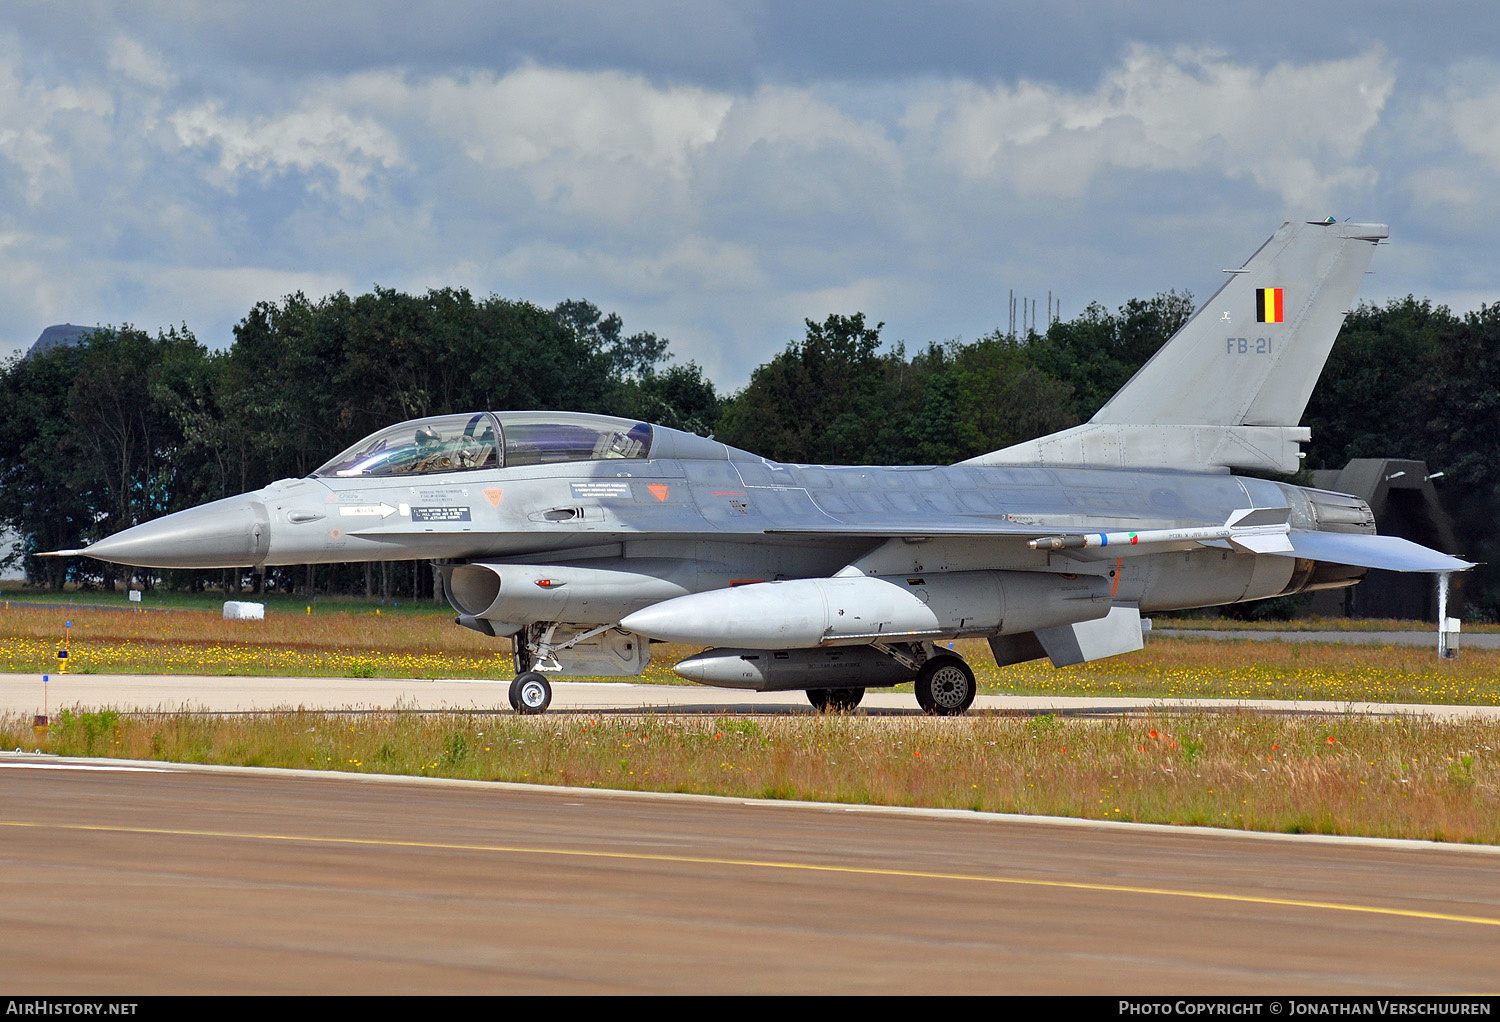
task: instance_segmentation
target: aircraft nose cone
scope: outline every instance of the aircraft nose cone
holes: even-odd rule
[[[97,559],[143,567],[172,568],[216,568],[253,566],[263,560],[269,545],[269,519],[263,504],[248,495],[240,495],[172,514],[129,529],[93,544],[81,552]]]

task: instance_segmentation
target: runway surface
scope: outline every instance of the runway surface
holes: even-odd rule
[[[1494,991],[1500,942],[1500,853],[1411,843],[1268,838],[1207,831],[989,816],[292,772],[170,767],[2,755],[0,775],[0,987],[27,994],[316,993],[685,993],[1452,994]]]
[[[31,717],[65,708],[228,713],[296,709],[333,711],[390,710],[510,712],[505,684],[494,681],[135,675],[51,675],[45,685],[40,674],[0,674],[0,715]],[[1147,711],[1238,708],[1287,713],[1346,713],[1424,715],[1439,719],[1500,719],[1500,707],[1322,701],[1175,699],[1101,697],[982,695],[975,700],[974,712],[1103,716]],[[699,686],[585,682],[558,679],[550,713],[649,712],[700,713],[813,713],[803,692],[756,693]],[[912,693],[874,690],[867,693],[860,709],[876,715],[920,713]]]

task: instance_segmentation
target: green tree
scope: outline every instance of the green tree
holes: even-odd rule
[[[194,497],[179,470],[178,454],[184,442],[177,409],[190,402],[203,381],[206,353],[184,326],[151,336],[129,325],[97,328],[75,344],[11,360],[0,374],[0,519],[23,537],[28,575],[60,587],[67,577],[101,578],[112,587],[118,568],[87,560],[39,560],[36,552],[79,546],[163,513]]]
[[[1467,558],[1482,563],[1460,578],[1469,605],[1491,620],[1500,617],[1500,441],[1500,303],[1492,303],[1471,312],[1439,334],[1431,372],[1420,382],[1417,417],[1426,422],[1426,459],[1431,468],[1445,472],[1442,494]]]
[[[695,362],[671,366],[661,371],[651,370],[621,381],[607,408],[613,414],[638,419],[705,436],[712,434],[721,415],[725,402]]]
[[[246,424],[243,440],[254,453],[248,476],[253,487],[277,478],[304,476],[339,448],[339,444],[352,430],[346,398],[366,399],[370,390],[362,385],[354,396],[341,393],[338,384],[344,358],[344,339],[339,329],[340,312],[347,316],[348,297],[340,293],[315,304],[300,292],[283,298],[280,303],[258,302],[234,328],[235,339],[218,379],[223,389],[220,407]]]
[[[1073,417],[1080,422],[1088,419],[1190,318],[1194,310],[1191,293],[1168,291],[1149,299],[1130,299],[1113,314],[1098,303],[1091,303],[1077,319],[1052,323],[1043,336],[1025,339],[1035,364],[1045,375],[1070,386],[1074,396]]]
[[[314,303],[299,293],[277,303],[258,303],[236,328],[236,339],[222,375],[226,406],[240,409],[255,425],[245,438],[262,453],[263,465],[251,473],[266,481],[279,476],[304,475],[360,437],[395,421],[466,410],[520,408],[602,410],[618,380],[615,358],[593,332],[576,332],[555,314],[531,304],[495,297],[477,301],[464,289],[436,289],[418,297],[379,287],[355,298],[341,292]]]
[[[82,357],[77,347],[63,346],[28,357],[12,357],[0,371],[0,521],[22,539],[16,554],[24,556],[27,578],[61,589],[75,563],[54,558],[38,559],[37,552],[81,546],[93,516],[88,499],[90,468],[72,453],[72,424],[68,415],[68,397]]]
[[[956,430],[959,450],[955,460],[973,457],[1078,425],[1077,402],[1070,386],[1037,364],[1033,347],[996,331],[969,345],[959,348],[954,359],[959,399]]]
[[[888,402],[887,374],[888,360],[903,361],[900,351],[886,356],[879,355],[881,324],[867,326],[862,312],[847,316],[832,313],[822,324],[807,319],[805,339],[792,342],[783,352],[755,370],[747,387],[728,403],[719,427],[720,440],[775,460],[799,463],[851,463],[860,461],[871,445]]]
[[[177,453],[184,442],[179,419],[173,413],[201,386],[207,353],[185,326],[158,333],[155,338],[129,325],[95,329],[78,347],[79,359],[68,397],[67,414],[72,425],[69,447],[90,464],[98,494],[93,503],[97,518],[97,538],[163,514],[179,502]]]
[[[607,356],[613,373],[623,377],[637,377],[651,373],[668,358],[668,341],[650,332],[641,332],[627,336],[623,336],[623,321],[617,313],[605,315],[593,304],[584,300],[565,300],[554,308],[553,313],[578,342]]]
[[[1383,307],[1365,303],[1349,315],[1332,349],[1329,360],[1311,396],[1303,422],[1312,429],[1312,441],[1304,447],[1307,468],[1340,469],[1352,458],[1392,456],[1425,459],[1432,454],[1434,442],[1426,407],[1431,400],[1441,400],[1441,392],[1430,387],[1445,338],[1453,335],[1461,323],[1446,307],[1410,296],[1391,300]]]

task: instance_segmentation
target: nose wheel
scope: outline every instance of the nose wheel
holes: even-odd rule
[[[510,684],[508,694],[510,703],[513,709],[522,714],[530,715],[543,713],[551,703],[552,691],[550,684],[544,675],[534,671],[520,673]]]
[[[925,662],[915,680],[916,699],[925,713],[936,715],[960,715],[968,710],[976,696],[976,685],[974,673],[967,663],[957,656],[940,655]]]

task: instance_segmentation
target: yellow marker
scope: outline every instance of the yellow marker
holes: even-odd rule
[[[377,608],[376,611],[377,616],[378,616],[382,613],[381,612],[380,608]]]
[[[306,609],[306,613],[310,616],[311,610],[310,604]]]

